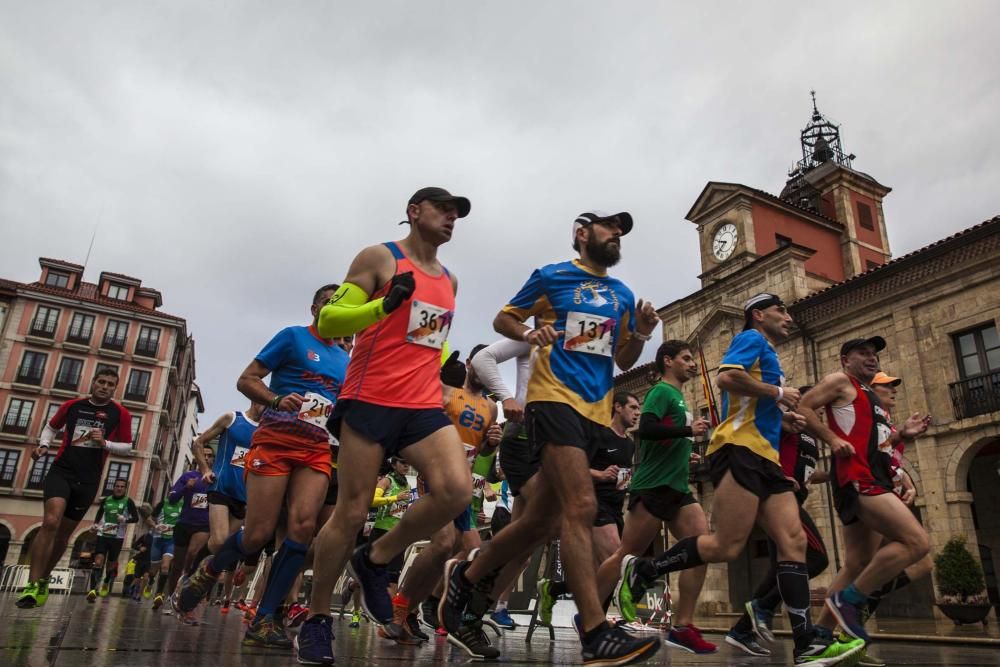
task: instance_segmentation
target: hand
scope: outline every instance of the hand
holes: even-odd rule
[[[440,378],[443,383],[451,387],[460,388],[464,386],[467,373],[466,365],[459,360],[460,353],[458,350],[454,350],[442,365],[440,371]]]
[[[650,301],[646,302],[641,299],[637,302],[636,311],[636,329],[640,334],[649,335],[653,332],[657,325],[660,324],[660,319]]]
[[[48,447],[38,446],[33,449],[31,455],[32,461],[37,461],[41,456],[48,453],[49,449]]]
[[[699,464],[702,460],[702,456],[696,452],[692,451],[689,457],[689,465],[695,465]]]
[[[194,488],[194,487],[197,483],[199,480],[195,477],[191,477],[187,481],[186,480],[185,487],[189,489]]]
[[[103,430],[99,428],[93,428],[89,433],[89,440],[99,443],[103,446],[105,443]]]
[[[210,470],[202,473],[202,481],[207,485],[214,484],[216,480],[216,476],[213,471]]]
[[[398,502],[408,502],[412,499],[412,495],[410,491],[403,491],[396,496]]]
[[[705,435],[709,430],[711,426],[709,420],[703,418],[699,418],[692,423],[691,427],[693,436],[698,437]]]
[[[806,425],[806,419],[804,415],[793,411],[783,412],[782,419],[782,425],[784,429],[792,433],[801,433],[804,429]]]
[[[487,444],[492,447],[495,447],[500,444],[502,438],[503,432],[499,425],[493,423],[489,428],[486,435]]]
[[[799,483],[798,482],[795,478],[789,476],[785,476],[786,479],[792,482],[794,489],[795,492],[798,492],[801,488]]]
[[[531,345],[540,347],[544,347],[555,342],[565,332],[560,332],[550,325],[546,325],[540,328],[531,330],[528,334],[525,340]]]
[[[911,506],[913,505],[916,497],[916,493],[915,489],[909,488],[904,491],[902,498],[905,505]]]
[[[100,528],[98,524],[94,523],[96,524],[91,525],[89,529],[90,531],[95,533],[99,532]]]
[[[606,481],[617,481],[619,472],[619,467],[613,464],[603,471],[602,478]]]
[[[815,470],[807,481],[808,484],[812,485],[816,485],[828,482],[830,479],[830,473],[825,470]]]
[[[491,485],[487,484],[484,488],[484,499],[491,502],[495,501],[497,498],[497,494],[495,489]]]
[[[404,272],[393,277],[387,294],[383,300],[382,308],[385,313],[391,313],[404,303],[413,293],[415,289],[415,281],[412,272]]]
[[[126,516],[121,514],[117,516],[117,523],[121,524],[126,522]]]
[[[304,397],[297,393],[290,393],[290,394],[283,396],[278,405],[278,411],[283,412],[291,412],[298,413],[304,401]]]
[[[169,526],[161,523],[162,524],[157,524],[155,527],[156,532],[161,534],[166,532],[169,528]]]
[[[855,455],[855,449],[850,443],[840,438],[836,438],[829,443],[832,455],[845,458]]]
[[[919,413],[913,413],[903,424],[899,430],[900,437],[907,440],[911,440],[926,432],[931,422],[931,416],[927,415],[922,418]]]
[[[781,400],[775,399],[779,405],[783,405],[790,410],[794,410],[797,406],[801,398],[799,390],[793,387],[782,387],[783,393]]]
[[[501,403],[504,416],[507,420],[518,422],[522,422],[524,415],[524,407],[519,404],[515,399],[511,398],[510,399],[506,399]]]

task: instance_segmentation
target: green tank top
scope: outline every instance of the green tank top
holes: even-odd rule
[[[472,466],[473,488],[473,493],[472,506],[474,515],[479,513],[482,509],[484,500],[484,492],[487,482],[487,478],[495,463],[496,451],[489,456],[477,455]]]
[[[387,531],[396,526],[399,522],[411,501],[399,501],[394,503],[383,506],[379,508],[373,528]],[[409,481],[405,478],[400,479],[396,474],[390,474],[388,477],[390,485],[385,494],[387,496],[395,496],[405,491],[409,491]]]
[[[183,497],[175,503],[170,503],[168,499],[164,499],[160,514],[157,520],[157,524],[163,524],[170,527],[162,533],[158,535],[165,539],[169,539],[173,537],[173,529],[177,522],[181,512],[184,502]]]
[[[105,499],[103,506],[103,522],[99,529],[102,536],[113,538],[120,538],[124,537],[125,529],[126,525],[124,521],[119,522],[119,517],[125,517],[127,520],[127,512],[129,500],[127,496],[117,498],[110,496]]]

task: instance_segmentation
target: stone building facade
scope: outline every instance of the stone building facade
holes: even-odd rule
[[[1000,605],[995,574],[1000,564],[1000,357],[1000,216],[891,261],[881,201],[890,190],[851,166],[852,157],[839,153],[839,137],[834,151],[820,143],[823,154],[804,144],[804,158],[779,197],[737,184],[709,183],[686,218],[699,226],[703,266],[702,289],[659,309],[664,339],[683,339],[700,349],[712,386],[722,355],[743,324],[742,303],[761,290],[782,296],[796,324],[792,337],[777,348],[789,385],[810,385],[839,367],[839,345],[850,338],[882,335],[889,345],[879,358],[885,371],[902,378],[895,418],[899,421],[915,411],[934,416],[930,430],[906,449],[904,465],[919,491],[915,510],[938,550],[952,535],[962,535],[983,564],[993,605]],[[700,604],[706,612],[740,607],[767,566],[766,540],[757,530],[742,557],[732,564],[712,566]],[[812,584],[824,588],[843,559],[843,538],[833,513],[828,484],[813,489],[807,506],[825,536],[832,566]],[[881,609],[888,614],[932,617],[934,595],[930,580],[888,598]],[[615,388],[643,395],[657,378],[651,363],[619,375]],[[703,415],[709,413],[704,383],[694,380],[685,387],[686,401]],[[695,468],[692,483],[711,517],[712,486],[703,468]],[[827,123],[817,112],[811,123]]]

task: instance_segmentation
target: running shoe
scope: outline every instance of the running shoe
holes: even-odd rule
[[[307,619],[302,625],[300,630],[293,643],[295,649],[297,661],[301,664],[322,665],[331,665],[335,662],[332,647],[334,636],[332,629],[332,617],[320,614]]]
[[[239,611],[244,612],[249,608],[243,598],[241,598],[236,602],[235,606]]]
[[[352,618],[349,627],[354,628],[359,628],[361,619],[361,614],[359,610],[354,610],[352,614]]]
[[[243,617],[243,621],[249,624],[253,621],[256,616],[256,605],[250,605],[245,609]]]
[[[691,624],[679,628],[675,626],[670,631],[665,640],[668,645],[695,654],[708,654],[718,652],[718,647],[714,644],[705,640],[702,636],[700,629]]]
[[[153,596],[153,592],[152,581],[150,584],[145,587],[142,592],[142,597],[145,599],[149,599]]]
[[[794,665],[814,665],[820,667],[829,667],[833,665],[841,665],[845,667],[852,667],[857,664],[865,645],[864,640],[856,639],[846,643],[831,640],[816,634],[809,646],[801,651],[794,650]]]
[[[760,607],[756,599],[751,599],[745,605],[745,610],[749,617],[752,625],[754,634],[762,641],[770,643],[775,642],[775,637],[772,630],[773,624],[773,611],[769,611]]]
[[[513,630],[517,628],[517,623],[512,618],[506,608],[494,612],[490,615],[490,619],[500,628],[507,630]]]
[[[422,629],[416,613],[411,611],[406,618],[406,624],[409,631],[414,637],[423,642],[429,641],[429,637]]]
[[[446,562],[444,570],[444,581],[446,585],[445,595],[441,598],[438,608],[438,623],[450,634],[457,633],[462,628],[466,610],[474,591],[474,586],[464,578],[463,574],[470,562],[457,559],[451,559]]]
[[[392,599],[393,617],[390,624],[380,625],[377,630],[378,636],[387,639],[391,639],[402,645],[416,645],[421,642],[418,638],[412,635],[407,619],[409,615],[409,609],[407,604],[401,600]]]
[[[41,607],[45,605],[49,596],[49,577],[42,577],[36,581],[37,589],[36,597],[37,603],[36,607]]]
[[[220,614],[228,614],[230,610],[230,600],[226,599],[222,603],[220,610]]]
[[[22,609],[30,609],[39,606],[38,599],[38,582],[29,581],[25,586],[15,603],[16,607]]]
[[[195,609],[198,605],[211,591],[217,579],[207,571],[208,561],[207,557],[199,566],[193,574],[179,582],[177,590],[171,598],[175,610],[187,612]]]
[[[861,651],[857,664],[858,667],[886,667],[888,663],[867,652],[867,647]]]
[[[752,632],[746,633],[739,633],[732,630],[726,635],[724,641],[728,644],[752,656],[767,656],[771,655],[771,651],[759,644],[756,637]]]
[[[476,660],[491,660],[499,657],[500,653],[492,644],[482,629],[482,622],[478,620],[473,620],[462,625],[457,632],[448,634],[448,642],[466,651],[470,657]]]
[[[162,594],[159,594],[154,597],[152,604],[152,608],[154,611],[159,609],[163,604],[164,599]]]
[[[552,620],[552,614],[556,599],[551,593],[551,580],[547,579],[540,579],[537,584],[538,600],[538,621],[543,624],[550,625]]]
[[[636,620],[637,616],[636,602],[655,581],[655,577],[651,580],[641,574],[640,570],[644,569],[649,566],[648,562],[635,556],[627,555],[622,561],[620,568],[620,577],[613,594],[613,599],[619,611],[625,620],[631,622]],[[664,597],[668,596],[665,590]]]
[[[440,599],[433,596],[428,596],[428,598],[421,603],[421,620],[424,625],[430,629],[435,630],[439,627],[438,620],[438,614],[437,610]]]
[[[97,590],[91,589],[87,594],[86,598],[88,603],[94,603],[97,598]]]
[[[211,607],[212,606],[221,606],[222,602],[223,601],[219,598],[216,598],[212,603]]]
[[[286,615],[288,627],[292,628],[297,627],[305,621],[308,615],[309,608],[296,602],[291,605],[287,610]]]
[[[173,611],[170,605],[166,605],[164,608],[163,615],[168,616],[169,616],[173,615]]]
[[[870,638],[864,627],[861,617],[861,606],[852,604],[844,599],[841,592],[835,592],[826,599],[826,606],[836,619],[843,630],[853,638],[869,642]]]
[[[383,625],[391,623],[393,615],[392,603],[388,593],[389,574],[386,566],[368,565],[369,544],[364,544],[356,549],[347,565],[347,569],[350,575],[357,583],[360,588],[361,596],[361,604],[365,613],[377,623]]]
[[[437,627],[435,630],[435,635],[439,637],[446,637],[448,636],[448,632],[442,627]]]
[[[242,642],[244,646],[259,646],[263,647],[287,649],[292,647],[292,643],[275,619],[273,614],[268,614],[250,624],[246,631]]]
[[[659,636],[649,637],[635,637],[621,627],[613,626],[608,626],[589,642],[584,642],[582,649],[583,664],[604,667],[609,667],[630,664],[641,661],[655,654],[660,649],[661,643]]]
[[[110,592],[109,587],[107,582],[103,582],[101,586],[99,592],[100,597],[104,598],[108,596],[109,592]]]

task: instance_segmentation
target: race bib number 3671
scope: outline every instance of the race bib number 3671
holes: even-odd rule
[[[564,344],[564,349],[575,352],[584,352],[609,357],[613,356],[613,335],[616,324],[615,319],[593,314],[572,311],[567,314]]]
[[[409,321],[406,337],[407,342],[437,349],[442,349],[449,333],[453,315],[452,312],[429,303],[414,300],[411,305]]]

